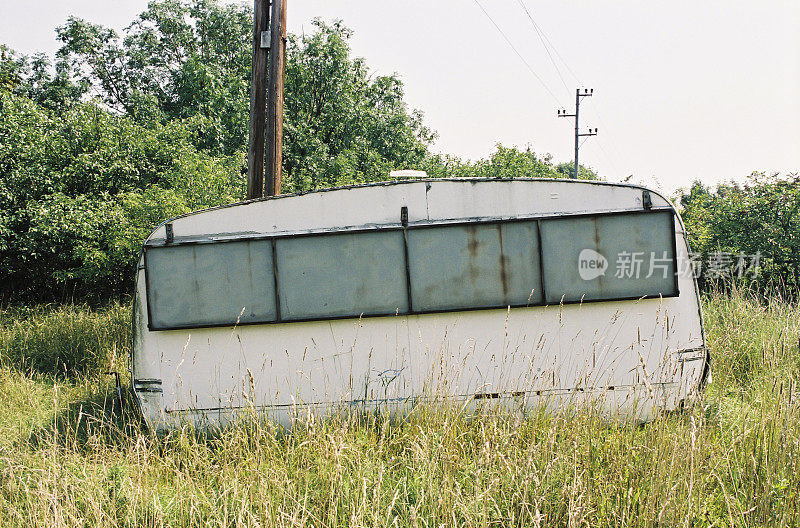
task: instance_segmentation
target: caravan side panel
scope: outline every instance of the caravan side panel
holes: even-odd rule
[[[170,220],[174,237],[168,245],[166,227],[157,228],[147,241],[137,278],[132,369],[134,387],[148,425],[164,429],[181,423],[224,424],[252,408],[286,422],[310,409],[323,413],[342,407],[402,406],[421,399],[445,397],[460,401],[494,395],[521,406],[560,405],[590,400],[643,419],[679,406],[699,391],[707,359],[698,296],[693,276],[680,268],[689,258],[685,232],[677,214],[667,200],[651,192],[652,211],[644,210],[643,189],[633,186],[554,180],[434,180],[349,188],[259,201],[201,212]],[[641,278],[618,276],[618,257],[630,248],[641,252],[669,246],[673,253],[645,263]],[[605,272],[589,280],[581,276],[577,261],[589,249],[607,259]],[[401,209],[407,208],[408,224],[401,222]],[[637,223],[623,220],[647,213]],[[203,278],[214,276],[214,284],[204,284]],[[232,307],[242,312],[231,321]]]

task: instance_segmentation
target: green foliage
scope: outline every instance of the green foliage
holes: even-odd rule
[[[441,155],[429,156],[421,166],[432,177],[476,177],[499,178],[572,178],[572,163],[566,164],[553,165],[551,155],[540,157],[528,146],[525,150],[521,150],[516,147],[506,147],[501,144],[497,144],[495,152],[487,159],[479,160],[475,162],[466,162],[454,157]],[[580,165],[579,179],[598,180],[598,176],[592,170]],[[562,167],[569,165],[570,170],[565,172]]]
[[[0,90],[7,91],[11,91],[17,88],[22,80],[21,73],[25,67],[25,63],[15,56],[14,52],[5,45],[0,45]]]
[[[57,29],[63,45],[59,52],[60,61],[68,67],[83,84],[93,87],[105,104],[116,111],[140,118],[170,120],[192,119],[197,131],[195,146],[214,154],[232,155],[246,146],[251,44],[251,11],[243,6],[225,5],[209,0],[186,2],[164,0],[149,3],[148,7],[126,30],[122,40],[114,31],[72,16],[65,25]]]
[[[133,22],[122,39],[112,30],[72,17],[59,30],[61,61],[85,84],[95,88],[105,104],[140,121],[191,119],[195,132],[194,146],[213,155],[231,155],[246,149],[248,136],[252,14],[248,7],[221,4],[212,0],[150,2],[148,9]],[[353,33],[339,21],[329,24],[316,20],[313,34],[287,37],[285,95],[284,186],[288,192],[381,179],[391,170],[421,163],[435,135],[423,126],[421,113],[408,110],[403,100],[402,82],[395,76],[371,76],[363,60],[351,57],[348,41]]]
[[[130,291],[132,274],[143,238],[165,218],[200,208],[235,201],[243,192],[237,156],[209,156],[192,146],[192,131],[186,122],[155,123],[148,126],[139,125],[131,117],[112,114],[91,103],[76,103],[60,111],[50,110],[23,96],[4,91],[0,95],[0,241],[0,298],[13,301],[76,298],[94,301]]]
[[[79,285],[93,285],[101,289],[98,294],[106,293],[108,288],[120,287],[114,277],[119,274],[113,256],[110,237],[120,219],[113,203],[107,199],[95,200],[82,196],[75,198],[56,193],[37,201],[30,201],[10,219],[9,224],[17,236],[9,240],[7,251],[3,251],[4,271],[4,284],[15,288],[7,292],[22,297],[69,297]]]
[[[0,136],[3,140],[0,150],[0,168],[4,176],[1,184],[5,193],[17,193],[16,198],[23,200],[36,199],[54,192],[61,192],[71,196],[127,192],[153,185],[168,185],[178,170],[181,157],[194,150],[189,144],[190,135],[186,128],[178,125],[144,128],[129,118],[113,115],[92,104],[79,104],[62,113],[50,112],[26,98],[0,93],[0,107],[4,115],[0,125]]]
[[[695,182],[691,189],[682,193],[680,199],[683,210],[682,215],[687,227],[693,249],[701,253],[705,263],[715,251],[735,255],[742,253],[749,255],[759,254],[761,269],[756,277],[742,277],[761,288],[796,296],[800,290],[800,178],[797,174],[781,177],[776,174],[753,173],[744,185],[732,184],[721,184],[713,191],[699,182]]]
[[[51,71],[51,61],[46,55],[39,53],[31,57],[20,56],[3,44],[0,44],[0,90],[25,96],[39,104],[51,109],[60,110],[77,102],[87,89],[86,84],[73,82],[71,70],[61,61],[57,62],[54,75]]]
[[[567,162],[561,163],[556,166],[556,171],[559,173],[560,177],[567,178],[572,178],[574,174],[574,161],[572,162]],[[596,173],[592,169],[580,164],[579,163],[578,179],[582,179],[595,180],[599,179]]]

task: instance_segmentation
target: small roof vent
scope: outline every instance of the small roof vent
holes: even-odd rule
[[[390,178],[427,178],[428,176],[426,172],[421,170],[396,170],[389,173]]]

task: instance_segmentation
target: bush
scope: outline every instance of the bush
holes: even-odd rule
[[[696,181],[691,189],[682,193],[679,199],[683,209],[682,213],[693,248],[707,265],[715,258],[731,259],[733,265],[740,255],[746,255],[751,262],[753,255],[758,255],[760,268],[757,273],[739,277],[738,270],[733,269],[731,275],[743,282],[754,286],[763,292],[770,292],[796,298],[800,289],[800,176],[794,173],[784,177],[775,174],[753,173],[744,185],[732,184],[719,185],[714,191]],[[715,286],[728,287],[730,281],[709,280],[710,276],[704,275],[700,282],[705,289]]]

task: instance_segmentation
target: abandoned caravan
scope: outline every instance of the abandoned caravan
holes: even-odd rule
[[[163,223],[146,239],[137,272],[131,367],[133,389],[148,426],[161,431],[183,424],[223,426],[255,410],[285,425],[310,413],[320,417],[344,409],[401,411],[415,404],[444,400],[463,405],[501,404],[526,409],[542,405],[554,408],[596,401],[604,410],[646,420],[663,410],[674,410],[695,399],[707,375],[708,359],[697,287],[690,269],[686,232],[675,208],[659,194],[637,186],[573,180],[424,179],[378,183],[256,200],[184,215]]]

